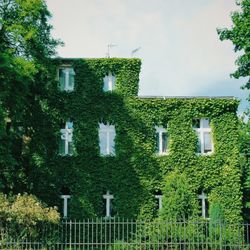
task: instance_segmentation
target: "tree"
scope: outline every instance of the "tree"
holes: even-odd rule
[[[235,52],[241,52],[241,54],[236,61],[236,65],[238,66],[237,70],[231,75],[237,79],[240,77],[248,77],[247,81],[244,87],[250,90],[250,32],[250,0],[239,0],[235,3],[241,7],[241,11],[233,12],[232,16],[231,16],[233,24],[231,29],[225,28],[217,30],[221,40],[231,40],[234,46]]]
[[[232,13],[232,16],[231,16],[233,24],[231,28],[217,29],[218,33],[221,40],[231,40],[234,46],[234,52],[241,52],[239,56],[236,61],[237,69],[231,76],[237,79],[241,77],[246,77],[247,81],[243,88],[250,89],[250,27],[250,0],[240,0],[235,3],[242,9]],[[244,215],[245,219],[249,220],[249,211],[250,205],[249,201],[250,197],[250,148],[249,140],[250,128],[250,121],[244,122],[242,118],[239,122],[239,132],[240,132],[239,136],[241,159],[241,164],[243,171],[243,186],[244,200],[243,198],[244,206]]]
[[[39,235],[40,230],[39,226],[43,226],[49,225],[58,224],[60,220],[60,216],[58,212],[56,207],[49,207],[45,204],[40,201],[33,195],[26,194],[13,196],[8,196],[0,193],[0,226],[1,230],[7,229],[7,234],[1,234],[8,240],[8,236],[16,240],[17,240],[23,237]]]
[[[26,177],[27,173],[26,164],[26,160],[22,151],[24,136],[29,137],[32,132],[32,128],[29,123],[30,119],[34,113],[32,107],[35,103],[39,104],[40,100],[43,96],[45,83],[48,79],[48,74],[51,63],[51,57],[56,54],[55,50],[60,41],[51,38],[51,31],[52,27],[48,22],[50,15],[44,0],[0,0],[0,23],[1,23],[0,36],[0,121],[0,189],[6,192],[10,191],[19,192],[27,183]]]
[[[244,123],[244,119],[247,114],[247,111],[246,113],[239,121],[239,133],[240,151],[241,155],[240,160],[240,164],[243,170],[243,176],[242,180],[243,184],[243,202],[244,206],[243,207],[243,211],[244,219],[248,221],[250,221],[250,212],[249,214],[250,208],[250,121]]]
[[[192,187],[189,183],[188,179],[185,173],[181,173],[175,170],[166,177],[165,186],[163,192],[164,197],[163,200],[163,206],[160,212],[160,218],[165,220],[174,221],[184,221],[190,218],[194,217],[198,215],[198,210],[197,197]]]

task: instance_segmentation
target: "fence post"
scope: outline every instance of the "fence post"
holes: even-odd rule
[[[223,244],[222,241],[223,243],[222,238],[222,222],[219,222],[220,228],[220,250],[222,250],[222,246]]]
[[[69,242],[70,246],[70,250],[72,249],[72,222],[70,219],[70,237]]]

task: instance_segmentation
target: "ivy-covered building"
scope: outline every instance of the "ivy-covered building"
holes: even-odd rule
[[[46,93],[39,103],[41,109],[31,121],[32,133],[29,140],[29,151],[25,153],[29,156],[30,174],[33,180],[30,184],[37,195],[51,205],[57,205],[62,209],[63,200],[68,202],[68,217],[73,218],[111,217],[151,219],[157,217],[164,197],[165,178],[176,169],[181,173],[185,173],[200,206],[200,217],[209,217],[207,204],[220,204],[227,221],[241,221],[241,201],[240,170],[238,165],[237,118],[236,113],[238,102],[235,98],[227,97],[138,97],[138,86],[141,61],[137,59],[104,58],[106,59],[55,59],[55,66],[51,71],[52,78],[45,83]]]

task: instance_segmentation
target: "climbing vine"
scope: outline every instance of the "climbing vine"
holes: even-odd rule
[[[240,180],[241,172],[238,166],[238,138],[236,113],[238,101],[232,98],[143,98],[137,97],[139,76],[141,61],[137,59],[127,59],[107,58],[105,59],[56,59],[49,78],[44,85],[44,92],[32,107],[34,116],[29,118],[29,134],[30,138],[26,161],[30,168],[28,182],[30,190],[50,205],[57,205],[62,208],[61,192],[63,188],[68,190],[72,196],[69,202],[69,214],[71,218],[96,217],[104,216],[104,201],[102,196],[108,189],[114,196],[112,214],[118,217],[152,219],[158,215],[154,194],[164,190],[165,178],[170,172],[175,170],[185,173],[196,195],[203,190],[208,194],[209,202],[220,204],[228,221],[241,221],[241,193]],[[193,118],[208,118],[211,122],[214,151],[210,156],[196,155],[197,137],[192,127]],[[98,122],[109,122],[115,125],[116,133],[115,143],[116,155],[103,157],[99,152]],[[74,154],[70,156],[59,156],[58,151],[61,124],[70,119],[74,124]],[[71,65],[75,72],[75,88],[73,92],[59,91],[58,84],[57,70],[60,65]],[[170,137],[169,154],[161,156],[156,156],[156,142],[155,125],[161,125],[167,128]],[[116,89],[112,92],[103,92],[103,78],[110,72],[116,76]]]

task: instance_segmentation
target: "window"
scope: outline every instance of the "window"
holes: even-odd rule
[[[116,135],[115,130],[115,126],[113,125],[106,124],[108,125],[101,123],[99,125],[99,140],[100,154],[103,155],[114,155],[115,153],[115,137]]]
[[[59,71],[59,86],[61,91],[73,91],[74,89],[74,83],[75,73],[73,68],[60,68]]]
[[[116,82],[115,75],[114,77],[110,71],[107,76],[106,74],[106,76],[103,79],[103,91],[105,92],[109,91],[113,91],[115,88],[115,80]]]
[[[107,191],[107,193],[103,195],[103,199],[105,200],[105,216],[107,217],[111,217],[112,207],[111,200],[114,199],[114,196],[109,193],[111,192]]]
[[[202,154],[211,154],[213,150],[213,146],[211,132],[210,123],[209,119],[194,119],[193,122],[193,128],[196,132],[198,137],[197,152],[197,153]]]
[[[158,204],[158,210],[161,210],[162,209],[162,205],[163,195],[162,194],[158,194],[156,196],[155,194],[155,198],[159,201],[158,202],[157,206]]]
[[[72,155],[73,153],[73,122],[69,122],[69,121],[65,123],[65,128],[64,128],[60,130],[61,134],[59,146],[59,154],[64,155]]]
[[[63,199],[63,218],[65,218],[65,220],[68,216],[68,199],[72,198],[71,197],[70,195],[63,195],[59,196]]]
[[[199,196],[198,194],[199,203],[201,210],[201,216],[204,218],[208,218],[208,201],[207,196],[202,190],[202,192]]]
[[[165,128],[156,126],[155,128],[156,132],[156,153],[160,155],[167,154],[168,152],[168,137],[167,130]]]

